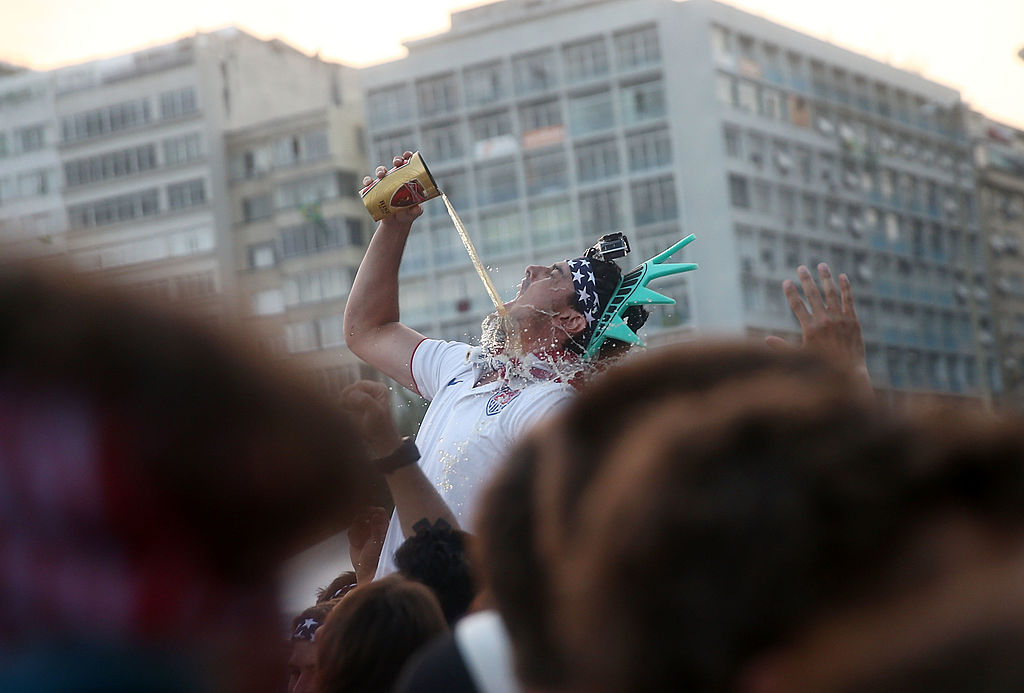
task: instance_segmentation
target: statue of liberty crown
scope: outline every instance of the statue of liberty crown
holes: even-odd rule
[[[636,344],[643,345],[642,340],[628,325],[624,317],[625,311],[632,306],[654,304],[672,305],[677,302],[673,299],[650,289],[646,286],[652,281],[666,276],[699,269],[696,263],[665,263],[670,257],[695,239],[692,233],[664,251],[622,276],[617,288],[601,315],[590,339],[584,357],[589,360],[597,355],[606,338],[612,338],[631,345]]]

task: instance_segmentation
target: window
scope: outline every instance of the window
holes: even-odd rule
[[[783,93],[777,90],[765,87],[760,90],[760,103],[759,114],[770,119],[782,121],[786,120],[786,102]]]
[[[512,60],[516,91],[520,94],[527,94],[548,89],[557,84],[554,52],[550,50],[545,50],[515,57]]]
[[[445,161],[464,156],[464,150],[459,125],[447,125],[423,130],[424,145],[423,150],[427,159],[433,163]]]
[[[351,218],[334,217],[325,219],[310,220],[298,225],[282,229],[280,234],[282,257],[287,258],[313,254],[350,245],[358,245],[361,241],[361,225],[359,220]]]
[[[730,202],[732,206],[743,209],[749,209],[751,206],[748,183],[746,178],[735,174],[729,174],[729,185]]]
[[[618,146],[616,140],[611,138],[578,145],[575,148],[575,157],[577,177],[580,182],[590,182],[604,179],[618,175],[620,170]]]
[[[317,320],[317,329],[319,336],[319,343],[321,349],[340,347],[344,345],[343,316],[337,315]]]
[[[66,184],[69,188],[77,186],[139,173],[156,167],[156,148],[154,143],[100,155],[73,160],[65,164],[65,174]]]
[[[130,220],[154,215],[159,212],[159,192],[156,188],[140,192],[108,198],[69,207],[68,211],[70,228],[75,229],[82,229],[118,223]]]
[[[449,224],[436,227],[431,230],[431,242],[434,266],[438,268],[448,266],[462,262],[465,258],[465,253],[454,228]]]
[[[752,113],[758,112],[758,90],[757,85],[746,80],[739,80],[737,84],[736,101],[736,105],[742,110]]]
[[[46,169],[40,169],[17,175],[17,197],[29,197],[44,196],[53,190],[53,171]]]
[[[732,107],[737,105],[737,97],[736,90],[737,86],[735,78],[727,74],[719,73],[716,76],[716,95],[719,102],[724,105]]]
[[[754,182],[754,195],[755,207],[759,212],[770,213],[772,206],[772,193],[770,184],[760,180]]]
[[[256,315],[269,315],[278,314],[284,311],[284,302],[282,290],[278,288],[258,292],[252,295],[251,299],[252,313]]]
[[[289,307],[332,300],[346,296],[351,288],[352,276],[350,270],[334,267],[286,277],[282,286],[284,303]]]
[[[568,199],[559,199],[531,205],[529,216],[530,223],[529,227],[534,247],[538,249],[554,246],[574,239],[574,228],[571,205]]]
[[[330,153],[329,140],[326,130],[316,130],[302,135],[301,143],[301,161],[311,161],[327,157]]]
[[[420,115],[424,117],[429,117],[450,112],[456,109],[458,105],[456,82],[453,75],[445,75],[421,80],[416,83],[416,90]]]
[[[310,351],[317,349],[318,345],[318,339],[316,327],[316,323],[312,321],[298,323],[293,323],[286,325],[285,333],[286,347],[289,353],[298,353]]]
[[[588,230],[588,235],[593,236],[614,231],[622,230],[623,222],[621,191],[617,188],[605,190],[583,193],[579,195],[580,220],[581,227]]]
[[[594,93],[572,97],[569,102],[570,128],[573,135],[583,135],[611,128],[614,124],[614,115],[611,92],[606,90]]]
[[[742,157],[742,146],[740,133],[738,129],[727,125],[724,129],[724,134],[725,150],[728,157],[737,159]]]
[[[526,132],[538,129],[563,124],[560,102],[556,99],[537,103],[525,105],[520,108],[520,122],[522,130]]]
[[[202,148],[199,133],[194,133],[168,139],[163,141],[164,165],[170,166],[188,163],[200,158],[202,154]]]
[[[250,222],[269,217],[273,214],[273,199],[271,194],[267,193],[263,193],[250,197],[244,198],[242,202],[243,218],[245,222]]]
[[[562,149],[542,151],[524,156],[524,166],[527,194],[543,194],[565,189],[568,185],[566,157]]]
[[[517,181],[516,168],[511,161],[502,161],[497,163],[478,166],[476,170],[477,194],[477,204],[482,205],[499,203],[516,199],[519,195]]]
[[[731,32],[727,29],[718,25],[712,25],[711,36],[711,40],[714,57],[719,61],[728,63],[732,57],[732,37]]]
[[[637,226],[673,219],[677,216],[677,209],[674,183],[671,178],[661,178],[648,181],[633,183],[631,187],[634,222]]]
[[[168,119],[180,117],[193,113],[197,110],[196,103],[196,95],[193,87],[188,87],[166,92],[160,94],[160,110],[162,119]]]
[[[515,252],[521,252],[524,242],[521,215],[517,210],[492,214],[481,215],[480,221],[481,251],[487,258]]]
[[[598,38],[568,45],[563,47],[563,56],[567,82],[573,83],[606,75],[609,70],[607,48],[603,38]]]
[[[45,144],[45,126],[41,124],[32,126],[14,129],[13,135],[15,151],[21,153],[26,153],[42,149]]]
[[[0,132],[0,158],[8,157],[9,153],[7,137],[6,133]]]
[[[658,79],[623,88],[620,92],[620,101],[622,117],[624,125],[630,125],[662,117],[665,113],[665,105],[664,90],[662,80]]]
[[[415,137],[411,131],[394,133],[378,136],[374,138],[371,152],[374,156],[377,163],[391,168],[394,157],[401,154],[405,151],[416,151],[418,148]]]
[[[614,36],[614,43],[616,51],[617,62],[619,69],[629,69],[641,67],[657,63],[660,59],[660,51],[656,26],[650,26],[619,33]]]
[[[464,80],[467,105],[473,106],[490,103],[503,98],[502,71],[501,64],[497,62],[468,68],[464,72]]]
[[[398,85],[378,89],[370,90],[367,95],[367,109],[370,121],[379,126],[391,124],[409,119],[412,115],[412,101],[409,88],[405,85]]]
[[[439,188],[443,190],[456,210],[464,210],[471,205],[473,199],[469,191],[469,183],[466,173],[462,170],[446,173],[434,174]],[[446,207],[442,204],[429,204],[424,206],[426,216],[448,219]]]
[[[120,103],[104,108],[82,112],[61,119],[62,140],[66,143],[87,139],[135,127],[149,122],[151,117],[148,99],[142,99]]]
[[[202,204],[206,202],[205,189],[205,184],[203,179],[196,179],[185,182],[167,186],[168,206],[170,210],[182,209]]]
[[[630,170],[636,171],[659,167],[670,164],[672,160],[672,151],[669,133],[667,129],[663,128],[629,135],[626,140]]]
[[[487,114],[470,119],[470,128],[474,142],[484,141],[505,135],[511,134],[512,128],[511,119],[507,111],[499,111],[499,112]]]
[[[337,198],[342,187],[348,190],[354,190],[354,179],[343,183],[341,172],[328,172],[317,175],[290,181],[279,185],[275,191],[275,201],[278,209],[303,205],[309,205],[323,200]]]
[[[263,243],[249,246],[248,250],[249,260],[249,266],[255,269],[259,269],[271,267],[276,264],[275,249],[273,243]]]

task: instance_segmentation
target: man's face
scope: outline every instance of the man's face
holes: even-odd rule
[[[313,642],[308,640],[293,640],[292,645],[292,652],[288,664],[289,676],[288,693],[314,693],[315,689],[317,645]]]
[[[527,267],[516,297],[505,305],[510,309],[514,307],[532,308],[541,313],[547,314],[556,313],[566,308],[574,295],[574,288],[569,267],[567,261],[561,261],[548,266],[531,265]]]
[[[581,314],[572,307],[575,291],[569,266],[565,260],[546,266],[532,265],[527,267],[516,297],[505,305],[522,332],[523,345],[529,350],[540,347],[561,345],[567,337],[582,331],[586,324]]]

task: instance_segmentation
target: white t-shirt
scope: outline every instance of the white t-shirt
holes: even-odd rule
[[[543,419],[572,394],[570,386],[551,380],[530,381],[520,389],[512,389],[500,379],[475,387],[478,366],[468,361],[470,346],[463,343],[426,339],[414,351],[411,364],[412,378],[420,395],[431,401],[416,438],[416,443],[421,455],[419,466],[434,485],[464,530],[472,532],[471,522],[474,518],[476,501],[496,467],[518,439],[537,422]],[[392,557],[404,540],[396,509],[391,519],[375,577],[382,577],[396,571]]]

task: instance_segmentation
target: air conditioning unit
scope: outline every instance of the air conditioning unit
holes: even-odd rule
[[[865,282],[870,282],[873,276],[873,272],[870,266],[866,263],[862,263],[857,266],[856,273],[861,280]]]
[[[843,218],[841,214],[837,213],[831,213],[828,218],[828,222],[829,226],[836,230],[842,229],[843,225]]]
[[[834,135],[835,128],[831,121],[826,118],[819,118],[817,121],[817,128],[821,134],[828,136]]]
[[[1005,249],[1005,245],[1001,236],[994,235],[990,238],[989,243],[990,247],[995,254],[1001,254]]]
[[[790,156],[783,152],[777,152],[775,158],[776,167],[784,174],[788,173],[792,169],[793,162]]]
[[[847,171],[844,175],[844,182],[848,188],[854,189],[857,188],[860,181],[860,177],[855,172],[851,171]]]

